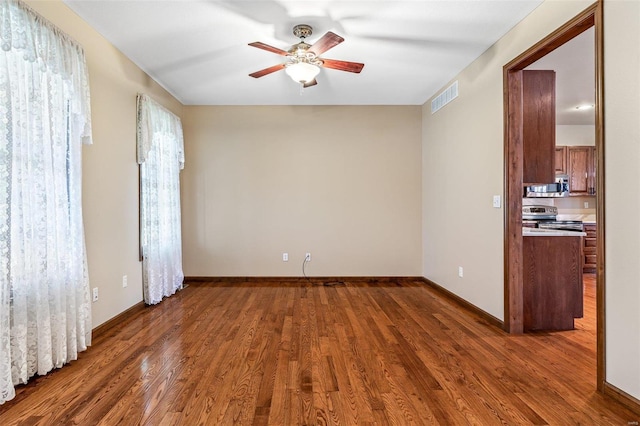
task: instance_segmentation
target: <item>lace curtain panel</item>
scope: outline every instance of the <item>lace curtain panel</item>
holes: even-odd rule
[[[179,118],[146,95],[138,95],[138,130],[137,145],[138,161],[140,165],[141,183],[140,203],[141,207],[141,243],[143,259],[143,291],[145,304],[158,304],[164,297],[172,296],[183,284],[181,229],[180,194],[179,174],[184,165],[183,136],[181,122]]]
[[[87,69],[83,49],[22,3],[14,0],[0,0],[0,405],[15,396],[14,385],[27,382],[34,374],[44,374],[77,358],[78,352],[86,349],[91,342],[91,311],[81,205],[81,145],[91,142],[90,107]]]

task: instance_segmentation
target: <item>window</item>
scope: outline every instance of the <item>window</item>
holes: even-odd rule
[[[91,343],[91,312],[81,204],[81,144],[91,142],[90,104],[87,69],[83,49],[18,0],[0,2],[0,222],[0,404],[15,397],[14,385],[27,382],[34,374],[44,374],[72,360]]]
[[[145,304],[157,304],[165,297],[172,295],[181,287],[184,278],[182,267],[180,196],[179,174],[184,165],[183,136],[181,122],[179,118],[146,95],[138,95],[138,161],[140,165],[141,188],[140,195],[141,229],[141,245],[143,261],[143,288]]]

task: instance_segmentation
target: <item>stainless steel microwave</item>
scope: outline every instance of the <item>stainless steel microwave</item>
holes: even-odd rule
[[[555,182],[547,184],[539,184],[527,186],[524,187],[524,197],[529,198],[542,198],[565,197],[569,196],[570,189],[569,186],[569,177],[565,174],[557,174],[555,180]]]

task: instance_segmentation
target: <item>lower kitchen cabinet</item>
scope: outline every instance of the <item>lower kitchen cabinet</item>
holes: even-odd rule
[[[587,235],[584,239],[584,254],[583,273],[592,273],[596,272],[596,231],[597,227],[595,223],[584,223],[584,231]]]
[[[583,236],[523,236],[523,321],[524,331],[543,330],[570,330],[574,328],[574,318],[579,318],[583,316],[583,284],[582,280],[583,246]]]

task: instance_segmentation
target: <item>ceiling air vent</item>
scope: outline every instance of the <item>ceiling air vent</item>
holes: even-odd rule
[[[456,81],[446,89],[440,94],[432,100],[431,105],[431,113],[433,114],[440,109],[453,100],[458,96],[458,81]]]

